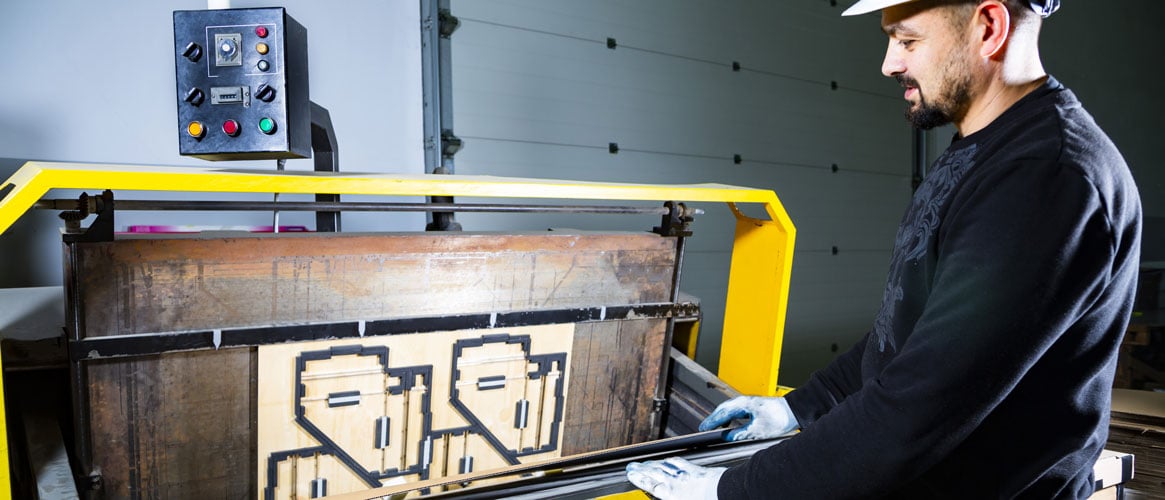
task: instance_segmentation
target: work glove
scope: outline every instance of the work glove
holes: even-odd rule
[[[701,499],[716,500],[718,483],[726,468],[722,467],[701,467],[679,457],[672,457],[661,461],[631,462],[626,467],[628,480],[634,485],[660,500]]]
[[[721,404],[706,418],[699,425],[699,431],[707,431],[728,423],[732,420],[746,417],[750,418],[749,423],[728,433],[725,438],[728,441],[776,438],[799,428],[799,425],[789,406],[783,397],[763,397],[739,396]]]

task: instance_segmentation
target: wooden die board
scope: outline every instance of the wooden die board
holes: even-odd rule
[[[464,457],[472,457],[472,471],[561,457],[561,434],[574,325],[569,324],[487,330],[471,330],[260,346],[258,350],[258,491],[260,498],[310,498],[320,479],[326,479],[326,494],[360,491],[375,486],[465,473]],[[454,366],[459,376],[451,388]],[[519,412],[521,401],[526,401],[526,412]],[[520,413],[526,413],[525,422],[518,422]],[[297,406],[303,407],[297,419]]]

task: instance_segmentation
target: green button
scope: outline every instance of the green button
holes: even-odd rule
[[[271,118],[263,117],[259,122],[259,127],[262,132],[266,134],[272,134],[275,129],[275,123]]]

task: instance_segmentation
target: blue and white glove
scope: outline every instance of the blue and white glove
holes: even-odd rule
[[[679,457],[672,457],[661,461],[631,462],[626,467],[628,480],[634,485],[660,500],[700,499],[716,500],[718,483],[726,468],[722,467],[701,467]]]
[[[783,397],[764,397],[740,396],[720,404],[699,426],[699,431],[707,431],[728,423],[732,420],[746,417],[750,418],[749,423],[728,433],[725,439],[731,441],[772,438],[784,435],[800,427],[789,406]]]

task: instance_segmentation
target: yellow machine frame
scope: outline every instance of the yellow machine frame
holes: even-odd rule
[[[727,202],[737,220],[724,318],[718,376],[743,394],[772,396],[778,394],[777,379],[785,319],[796,229],[773,191],[717,184],[655,185],[478,176],[295,172],[186,167],[134,166],[70,163],[28,162],[0,186],[0,235],[51,189],[94,189],[190,192],[321,194],[402,196],[449,196],[462,197],[709,202]],[[761,203],[770,220],[747,217],[736,206],[741,203]],[[7,452],[0,453],[0,478],[7,485]],[[5,437],[4,420],[0,419],[0,438]],[[10,497],[7,486],[0,493],[0,498]],[[0,398],[0,417],[4,410]],[[5,439],[0,448],[7,448]]]

